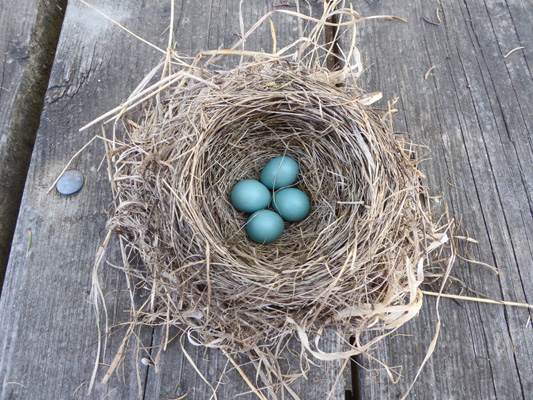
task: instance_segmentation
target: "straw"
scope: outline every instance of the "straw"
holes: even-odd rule
[[[422,186],[415,146],[394,135],[387,120],[392,110],[381,116],[367,107],[380,93],[364,94],[355,84],[361,69],[359,52],[351,50],[340,71],[331,72],[323,67],[329,50],[317,42],[332,11],[330,6],[320,20],[289,11],[284,13],[318,23],[308,36],[274,54],[249,51],[233,51],[238,47],[203,52],[184,70],[179,69],[183,62],[167,63],[160,84],[153,84],[127,103],[103,115],[114,122],[112,140],[108,155],[114,200],[107,227],[127,244],[122,254],[136,254],[143,263],[124,259],[124,271],[137,282],[128,289],[133,293],[140,287],[146,299],[131,316],[130,326],[176,326],[188,332],[190,343],[221,349],[235,367],[234,353],[250,355],[267,392],[259,391],[249,380],[245,380],[257,397],[293,394],[287,384],[306,371],[284,371],[277,362],[287,338],[298,337],[302,343],[302,360],[309,356],[324,360],[346,359],[365,352],[416,315],[422,304],[421,284],[432,254],[447,242],[447,219],[433,220],[421,198],[428,197],[428,189]],[[311,213],[305,220],[288,225],[282,237],[271,245],[260,245],[249,240],[245,232],[246,216],[234,209],[228,198],[233,186],[242,179],[258,179],[261,170],[270,159],[285,154],[297,160],[301,170],[297,184],[311,199]],[[355,337],[354,344],[329,355],[318,348],[320,333],[332,327],[344,338]],[[350,9],[339,9],[332,12],[342,16],[338,34],[356,38],[350,31],[361,19]],[[239,55],[239,64],[229,71],[214,67],[212,60]],[[377,332],[369,342],[363,344],[361,334],[372,330]],[[258,26],[258,22],[243,38],[249,37]],[[121,353],[111,366],[115,369]]]

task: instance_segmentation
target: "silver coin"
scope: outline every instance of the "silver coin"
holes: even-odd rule
[[[75,193],[79,191],[83,187],[84,181],[84,177],[82,173],[76,170],[67,170],[61,177],[56,184],[56,188],[58,192],[64,195],[70,195]]]

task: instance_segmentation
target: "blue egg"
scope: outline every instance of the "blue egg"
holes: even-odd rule
[[[278,214],[270,210],[260,210],[251,215],[246,226],[246,230],[250,238],[257,243],[265,244],[272,243],[280,237],[284,229],[284,221]]]
[[[261,173],[260,180],[267,188],[276,190],[291,185],[296,182],[299,169],[297,162],[293,159],[287,156],[281,156],[273,159],[267,163]]]
[[[271,192],[261,183],[254,180],[245,180],[236,184],[232,190],[231,195],[231,202],[237,209],[246,213],[252,213],[265,208],[268,206],[271,200]]]
[[[278,212],[285,221],[300,221],[308,215],[310,208],[310,203],[306,194],[300,190],[295,188],[287,188],[279,191],[274,194],[273,206],[276,212]]]

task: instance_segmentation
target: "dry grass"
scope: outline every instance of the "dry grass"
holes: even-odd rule
[[[194,333],[195,341],[231,354],[244,353],[261,362],[263,384],[277,389],[285,379],[277,363],[282,339],[296,334],[309,354],[321,359],[345,359],[366,350],[416,315],[422,304],[421,285],[430,254],[446,241],[447,223],[434,223],[420,197],[428,192],[421,184],[414,147],[395,136],[385,116],[376,115],[366,104],[368,100],[355,84],[356,72],[361,70],[356,51],[345,56],[343,70],[332,72],[322,67],[329,52],[317,43],[330,9],[309,36],[274,54],[244,52],[233,49],[204,52],[185,67],[182,59],[167,57],[162,79],[149,87],[150,76],[125,105],[107,114],[115,123],[112,138],[107,134],[110,179],[115,197],[108,227],[122,238],[125,272],[136,281],[129,289],[151,294],[132,313],[132,325],[176,326]],[[289,225],[281,238],[271,245],[259,245],[249,240],[243,228],[247,219],[228,202],[232,185],[245,178],[257,179],[263,166],[272,158],[285,153],[298,161],[301,171],[297,185],[308,194],[313,210],[305,220]],[[321,353],[308,341],[328,327],[336,330],[343,338],[355,337],[355,343],[332,354]],[[236,68],[227,71],[212,67],[218,58],[227,54],[246,55]],[[352,10],[339,10],[341,26],[351,30],[360,19]],[[372,329],[378,332],[370,342],[362,341],[361,334]],[[131,265],[127,256],[135,252],[143,262]],[[123,354],[119,354],[111,366],[113,371]]]
[[[258,340],[291,327],[288,316],[307,331],[315,332],[326,324],[342,327],[354,335],[369,328],[391,327],[397,307],[414,306],[418,303],[417,287],[423,276],[417,276],[416,266],[424,255],[424,237],[434,232],[419,199],[424,190],[416,164],[378,116],[357,102],[357,93],[335,88],[303,68],[291,69],[281,65],[244,65],[232,71],[214,73],[204,78],[211,86],[189,79],[177,92],[172,90],[141,108],[136,122],[126,119],[128,134],[113,162],[117,202],[108,226],[120,234],[141,257],[146,267],[134,271],[154,291],[156,300],[151,311],[166,317],[168,311],[183,323],[192,324],[186,314],[203,315],[192,325],[206,337],[228,336],[228,345],[247,349],[256,345]],[[258,179],[262,167],[272,158],[284,153],[297,160],[302,170],[298,184],[311,198],[312,211],[309,217],[298,223],[288,225],[285,234],[273,245],[260,245],[248,240],[244,228],[247,218],[229,203],[230,188],[244,178]],[[382,307],[377,315],[373,310]]]

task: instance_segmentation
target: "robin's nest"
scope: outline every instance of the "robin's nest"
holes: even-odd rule
[[[132,317],[137,324],[172,324],[191,331],[195,342],[231,352],[260,353],[263,358],[284,338],[295,333],[312,354],[323,359],[345,358],[368,350],[371,345],[413,317],[422,305],[421,284],[428,254],[442,238],[421,199],[425,192],[413,147],[395,136],[387,122],[388,114],[379,115],[364,105],[367,99],[352,82],[338,88],[339,77],[349,75],[351,65],[347,63],[344,70],[333,73],[313,62],[288,61],[257,53],[253,62],[240,64],[232,70],[222,70],[203,65],[200,55],[189,68],[178,70],[143,92],[135,94],[121,120],[126,129],[123,138],[110,140],[110,176],[116,197],[108,226],[124,240],[126,254],[137,254],[143,262],[139,265],[126,262],[126,270],[149,295]],[[245,233],[246,217],[230,204],[230,189],[242,179],[258,179],[261,170],[271,158],[288,154],[301,166],[297,186],[309,196],[312,210],[306,219],[289,225],[279,240],[266,246],[252,242]],[[333,328],[345,338],[354,337],[356,342],[336,354],[324,354],[309,344],[308,339],[326,328]],[[361,334],[370,330],[379,332],[368,342],[363,342]],[[269,376],[282,380],[272,369]],[[138,106],[130,105],[144,97]]]
[[[417,267],[424,253],[424,236],[433,230],[421,204],[420,196],[424,191],[415,162],[380,117],[358,102],[357,94],[334,87],[305,69],[292,69],[281,64],[244,67],[221,73],[213,73],[201,79],[185,78],[179,88],[169,88],[157,103],[151,101],[143,107],[138,121],[129,124],[127,141],[114,159],[114,180],[117,192],[117,203],[109,223],[141,257],[145,266],[136,272],[155,295],[153,308],[159,316],[171,315],[178,321],[191,326],[209,341],[220,338],[220,343],[245,349],[256,346],[257,342],[298,326],[314,333],[327,324],[342,327],[352,334],[374,327],[395,327],[396,320],[420,304],[417,288],[423,277]],[[288,224],[283,236],[273,244],[263,245],[250,241],[245,232],[246,217],[230,204],[231,188],[242,179],[258,179],[261,170],[271,158],[287,154],[297,161],[301,170],[298,185],[310,198],[312,211],[302,222]]]

